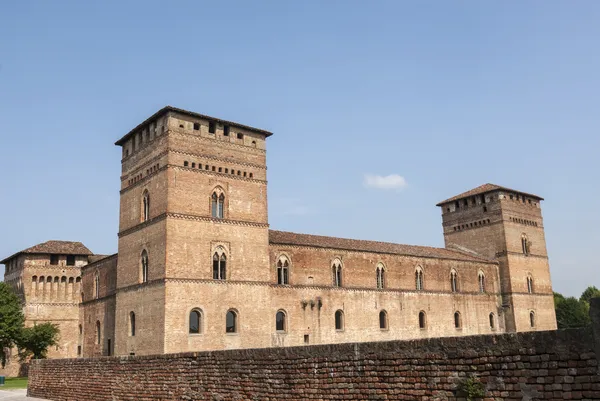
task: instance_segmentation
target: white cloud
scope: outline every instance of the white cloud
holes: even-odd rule
[[[390,190],[390,189],[401,190],[407,186],[405,178],[397,174],[393,174],[385,176],[366,174],[364,176],[364,185],[367,187],[379,189]]]

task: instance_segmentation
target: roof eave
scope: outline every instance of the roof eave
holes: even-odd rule
[[[221,119],[181,109],[171,106],[166,106],[161,109],[145,120],[130,131],[115,143],[116,146],[121,146],[136,132],[151,121],[168,112],[174,112],[183,114],[197,118],[210,120],[235,127],[246,129],[250,131],[265,135],[265,137],[269,137],[274,134],[272,132],[226,120]]]
[[[456,201],[474,196],[483,195],[499,191],[508,191],[531,197],[541,201],[545,200],[540,196],[520,191],[511,189],[504,187],[497,188],[482,192],[475,195],[469,195],[462,197],[452,197],[445,200],[435,205],[440,207],[446,204],[451,203]]]

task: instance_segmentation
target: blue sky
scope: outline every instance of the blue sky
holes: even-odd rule
[[[0,255],[5,256],[47,239],[80,240],[96,253],[115,253],[117,241],[120,152],[113,142],[166,104],[274,131],[268,143],[270,225],[273,229],[443,247],[439,201],[488,181],[545,197],[543,208],[554,289],[575,296],[590,284],[600,285],[595,247],[600,243],[600,219],[596,200],[600,197],[599,74],[600,2],[588,1],[503,2],[301,1],[170,1],[100,1],[19,1],[0,4],[0,147],[2,151]],[[397,175],[391,189],[366,186],[366,174],[377,182],[377,176]]]

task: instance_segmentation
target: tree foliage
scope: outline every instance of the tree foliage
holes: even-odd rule
[[[554,300],[558,329],[584,327],[590,325],[591,321],[589,315],[590,300],[596,297],[600,297],[600,291],[594,286],[590,286],[582,293],[579,299],[572,297],[565,297],[559,293],[554,293]]]
[[[25,359],[30,356],[34,359],[45,359],[47,355],[47,351],[49,347],[57,345],[60,331],[57,325],[52,323],[44,323],[23,329],[20,337],[17,343],[20,349],[20,353],[21,359]]]
[[[20,336],[24,325],[24,317],[20,300],[12,290],[10,286],[3,282],[0,282],[0,358],[2,367],[5,367],[7,357],[5,350],[13,347]]]

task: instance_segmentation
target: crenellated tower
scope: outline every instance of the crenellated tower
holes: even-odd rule
[[[169,352],[173,344],[165,337],[170,327],[181,326],[180,301],[170,297],[188,292],[198,298],[194,285],[204,282],[257,281],[269,281],[266,161],[266,139],[270,132],[166,106],[115,143],[122,147],[122,165],[115,335],[116,354],[153,353]],[[133,325],[139,328],[133,336]]]
[[[502,301],[507,331],[547,330],[556,329],[556,321],[541,207],[542,197],[490,184],[486,184],[439,203],[442,210],[442,215],[445,244],[447,248],[460,248],[473,251],[498,262],[499,267]]]

